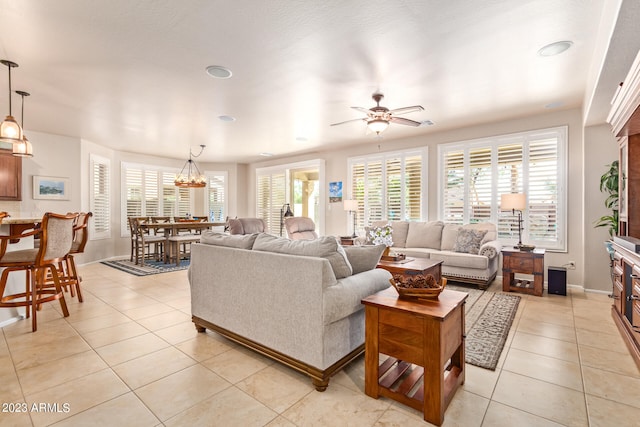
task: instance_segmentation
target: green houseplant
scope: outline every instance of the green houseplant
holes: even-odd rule
[[[596,227],[608,227],[609,235],[612,237],[618,233],[619,203],[619,162],[617,160],[608,165],[609,169],[600,177],[600,191],[608,195],[604,202],[606,207],[611,210],[611,214],[600,217],[596,222]]]

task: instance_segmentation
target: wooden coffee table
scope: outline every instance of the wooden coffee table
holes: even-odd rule
[[[380,260],[377,266],[390,272],[395,279],[399,276],[408,276],[420,274],[425,275],[431,274],[435,278],[437,283],[441,283],[442,274],[441,271],[441,265],[443,261],[438,261],[425,258],[412,258],[408,257],[406,260],[400,261],[388,261]]]
[[[425,420],[438,426],[443,423],[445,410],[451,401],[459,385],[463,384],[465,379],[465,358],[464,337],[465,329],[464,306],[468,293],[444,289],[437,299],[400,299],[395,289],[389,288],[362,300],[365,307],[365,393],[374,398],[385,396],[423,412]],[[389,356],[380,364],[382,354]]]

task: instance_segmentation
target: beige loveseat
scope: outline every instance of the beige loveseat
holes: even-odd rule
[[[502,245],[496,240],[497,236],[495,223],[480,223],[464,225],[445,224],[441,221],[422,222],[394,221],[374,221],[372,227],[382,227],[387,224],[391,224],[393,245],[390,251],[404,253],[408,257],[422,257],[443,261],[442,268],[442,273],[448,280],[479,285],[479,289],[486,289],[496,277]]]
[[[266,234],[230,235],[208,231],[203,233],[201,243],[193,244],[189,272],[192,306],[192,319],[200,333],[210,329],[310,376],[317,390],[325,390],[332,375],[364,351],[364,309],[360,302],[363,298],[389,287],[391,274],[384,270],[375,268],[384,248],[380,246],[342,248],[334,237],[295,241]]]

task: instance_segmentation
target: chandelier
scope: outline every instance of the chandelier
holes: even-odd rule
[[[190,148],[189,158],[185,163],[182,169],[178,175],[176,175],[174,182],[175,186],[189,188],[201,188],[206,186],[206,178],[200,171],[192,157],[199,157],[202,153],[206,145],[200,145],[201,149],[197,155],[194,156]]]

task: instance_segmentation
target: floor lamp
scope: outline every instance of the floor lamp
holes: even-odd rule
[[[290,203],[286,203],[281,207],[280,212],[280,234],[278,235],[282,236],[283,234],[284,222],[285,218],[292,217],[294,216],[290,208]]]
[[[356,222],[358,206],[358,201],[354,199],[348,199],[343,201],[343,206],[345,211],[348,211],[352,213],[353,217],[353,231],[352,238],[356,238],[357,237],[356,232]]]

